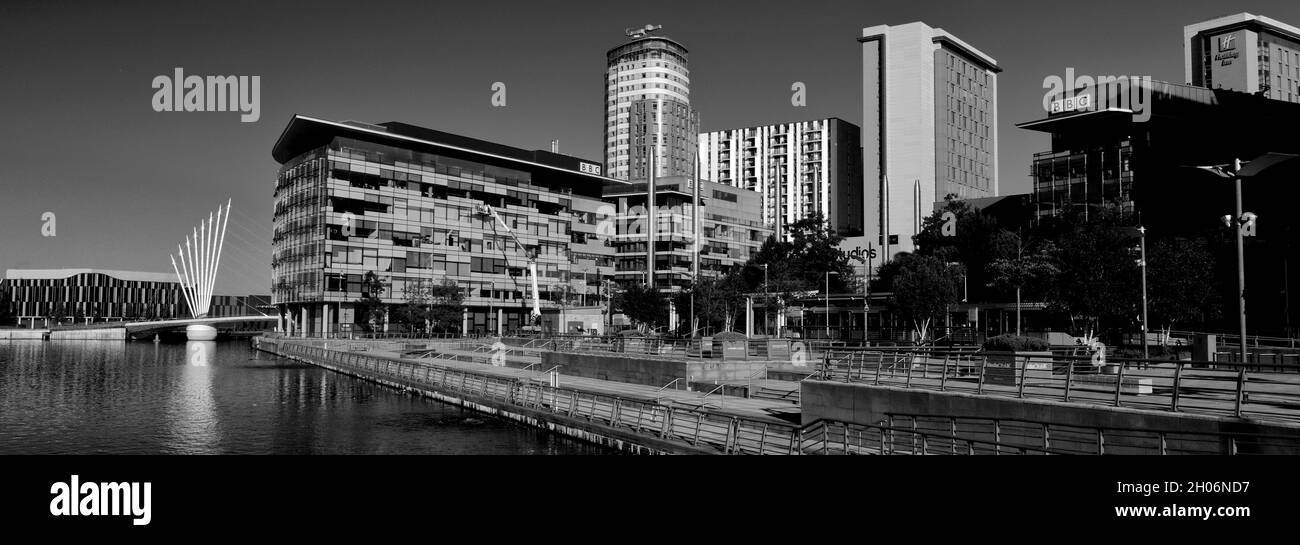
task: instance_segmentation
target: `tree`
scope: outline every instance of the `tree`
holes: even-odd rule
[[[949,306],[960,298],[960,268],[951,266],[934,255],[904,254],[897,258],[898,268],[893,278],[891,305],[900,317],[911,322],[915,330],[918,345],[926,342],[931,322],[947,313]]]
[[[1217,266],[1215,257],[1204,240],[1198,239],[1174,238],[1158,241],[1148,247],[1147,254],[1148,300],[1149,319],[1166,333],[1176,324],[1203,325],[1219,318],[1222,308],[1219,304],[1219,289],[1215,273]]]
[[[408,282],[405,291],[405,302],[392,313],[395,321],[408,325],[415,331],[426,331],[428,327],[429,301],[430,286],[426,285],[424,279],[413,282]]]
[[[700,321],[700,327],[711,327],[718,331],[729,331],[733,329],[735,319],[742,311],[746,289],[745,280],[739,272],[734,271],[724,276],[704,278],[695,283],[690,289],[679,293],[674,302],[679,310],[690,308],[691,295],[694,295],[694,317]]]
[[[1089,337],[1100,332],[1103,324],[1131,320],[1140,313],[1140,271],[1132,227],[1125,224],[1126,219],[1116,208],[1108,207],[1092,212],[1087,220],[1077,213],[1067,214],[1044,226],[1046,238],[1055,238],[1055,244],[1052,261],[1059,270],[1044,295],[1049,309],[1068,314],[1073,329]]]
[[[790,241],[781,240],[774,236],[770,236],[740,271],[742,283],[741,290],[752,293],[764,292],[773,299],[778,313],[783,313],[792,301],[808,292],[818,292],[824,290],[828,271],[832,273],[829,278],[830,290],[842,293],[853,290],[859,276],[849,258],[837,247],[844,238],[831,228],[819,212],[788,225]]]
[[[443,333],[456,330],[461,322],[464,297],[463,293],[454,281],[445,278],[441,283],[428,286],[426,293],[428,306],[424,316],[429,328]]]
[[[647,287],[638,283],[634,283],[618,294],[613,305],[630,318],[643,333],[667,321],[668,312],[668,298],[656,289]]]
[[[381,298],[386,289],[380,277],[373,271],[368,271],[365,276],[362,283],[362,297],[355,302],[359,317],[364,317],[373,328],[382,322],[386,313],[386,308]]]
[[[922,230],[912,238],[917,248],[916,254],[936,256],[945,262],[961,262],[967,270],[967,283],[972,289],[968,297],[971,301],[985,301],[990,295],[983,289],[991,283],[988,265],[996,260],[1016,257],[1019,239],[1016,234],[998,225],[997,220],[966,202],[949,195],[946,199],[944,206],[923,220]],[[956,236],[944,237],[941,231],[946,222],[943,217],[945,212],[952,212],[956,218]]]
[[[987,267],[989,279],[988,286],[1001,289],[1014,289],[1016,293],[1016,334],[1020,335],[1022,322],[1021,317],[1022,291],[1027,289],[1036,296],[1042,293],[1042,287],[1049,286],[1060,270],[1054,262],[1055,246],[1048,242],[1026,253],[1020,249],[1014,258],[1001,258],[993,261]]]

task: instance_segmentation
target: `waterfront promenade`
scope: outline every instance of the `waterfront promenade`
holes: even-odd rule
[[[558,360],[583,365],[576,354],[551,350],[542,342],[507,347],[495,341],[353,341],[264,337],[253,340],[260,349],[592,442],[633,452],[757,454],[886,453],[945,454],[1000,453],[1136,453],[1159,454],[1192,453],[1297,452],[1297,425],[1231,416],[1233,403],[1221,399],[1211,412],[1190,402],[1175,412],[1155,401],[1147,408],[1129,398],[1117,407],[1111,394],[1089,390],[1086,377],[1076,377],[1065,401],[1050,385],[1033,382],[1047,375],[1038,374],[1016,386],[973,382],[958,366],[941,362],[931,371],[923,360],[887,366],[833,360],[828,353],[816,372],[799,382],[758,378],[744,381],[675,381],[660,387],[565,374]],[[1187,401],[1205,398],[1194,378],[1175,379]],[[1120,398],[1167,397],[1169,391],[1119,391]],[[593,359],[612,368],[622,356],[611,353]],[[967,405],[959,412],[934,412],[953,403]],[[664,357],[662,367],[680,365],[676,357]],[[1057,415],[1046,419],[1010,414],[1025,411],[1024,415]],[[1220,385],[1209,392],[1220,396],[1225,389]],[[928,406],[914,404],[923,397]]]

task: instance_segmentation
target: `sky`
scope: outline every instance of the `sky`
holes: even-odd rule
[[[1047,135],[1015,128],[1014,124],[1042,117],[1043,79],[1072,67],[1082,75],[1138,75],[1183,82],[1182,26],[1243,10],[1300,26],[1300,4],[1292,0],[1220,2],[1194,0],[1147,2],[791,1],[511,1],[497,0],[418,2],[82,2],[6,0],[0,4],[0,242],[0,269],[73,267],[170,272],[169,255],[201,219],[229,200],[234,207],[216,291],[229,294],[269,293],[272,195],[277,166],[270,151],[291,116],[301,114],[333,120],[400,121],[529,149],[545,149],[558,138],[561,152],[600,162],[606,50],[625,41],[624,29],[655,23],[690,50],[691,97],[704,131],[833,117],[861,125],[862,27],[920,21],[948,31],[997,60],[1004,71],[999,75],[999,176],[1002,194],[1029,192],[1032,154],[1050,148]],[[188,75],[260,76],[260,120],[246,124],[233,112],[154,112],[152,80],[179,67]],[[807,87],[806,107],[790,105],[794,81]],[[506,84],[506,107],[492,107],[493,83]],[[42,236],[44,212],[54,213],[54,236]]]

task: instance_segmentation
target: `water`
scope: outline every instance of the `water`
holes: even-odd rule
[[[506,420],[404,393],[318,368],[252,350],[245,341],[164,344],[112,341],[0,342],[0,454],[604,454],[607,450]]]

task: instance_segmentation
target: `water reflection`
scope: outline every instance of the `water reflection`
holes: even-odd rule
[[[185,348],[185,364],[181,369],[168,406],[168,434],[164,441],[164,448],[169,452],[191,454],[214,453],[220,452],[219,420],[215,408],[212,387],[214,369],[210,368],[217,350],[217,343],[213,341],[187,341]]]
[[[252,350],[242,342],[124,343],[120,341],[0,342],[0,454],[27,453],[225,453],[248,454],[291,453],[542,454],[595,454],[609,451],[502,420]]]

